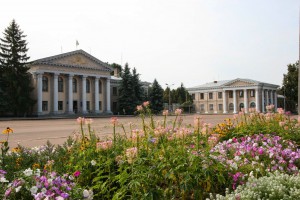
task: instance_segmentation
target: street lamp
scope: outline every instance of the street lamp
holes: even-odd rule
[[[168,104],[169,110],[168,108],[169,112],[171,112],[171,95],[170,97],[171,91],[171,86],[175,85],[173,84],[167,84],[166,82],[167,87],[169,87],[169,106]]]

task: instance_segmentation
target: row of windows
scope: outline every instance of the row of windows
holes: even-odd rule
[[[43,92],[48,92],[48,87],[49,83],[48,78],[47,76],[43,76],[42,81],[42,88]],[[63,92],[64,88],[64,81],[62,77],[58,77],[58,92]],[[74,77],[72,82],[73,88],[73,93],[76,93],[77,91],[77,79],[75,78]],[[86,92],[89,93],[90,93],[91,84],[89,79],[87,79],[86,82]],[[99,81],[99,93],[102,93],[102,83],[103,82]]]
[[[48,111],[48,101],[42,101],[42,111]],[[63,101],[58,101],[58,110],[61,111],[63,110]],[[90,108],[90,101],[86,101],[86,108],[89,112]],[[102,110],[102,103],[103,102],[99,101],[99,110]],[[82,107],[82,102],[81,105]]]
[[[234,105],[235,104],[231,103],[229,105],[229,111],[233,111],[234,109]],[[206,105],[202,104],[200,106],[200,111],[205,111],[205,106]],[[214,104],[209,104],[209,110],[212,111],[214,110]],[[256,106],[257,105],[253,102],[250,103],[250,108],[255,108]],[[218,104],[218,110],[223,110],[223,104]],[[244,103],[240,103],[239,107],[240,111],[243,107],[244,109]]]
[[[245,91],[242,90],[238,91],[239,97],[244,97],[244,92]],[[217,95],[218,95],[218,99],[222,99],[223,98],[222,95],[223,97],[223,92],[218,92]],[[255,90],[250,90],[250,97],[255,97]],[[208,92],[208,97],[209,99],[213,99],[213,94],[215,93],[211,92],[209,94]],[[228,98],[233,98],[233,91],[229,91],[228,96],[230,97]],[[200,99],[204,99],[204,93],[200,93]],[[195,100],[195,94],[192,94],[192,99]]]

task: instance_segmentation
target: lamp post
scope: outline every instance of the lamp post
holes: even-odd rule
[[[169,112],[171,112],[171,95],[170,97],[171,91],[171,86],[175,85],[173,84],[167,84],[166,82],[167,87],[169,87],[169,106],[168,104],[169,110],[168,108]]]

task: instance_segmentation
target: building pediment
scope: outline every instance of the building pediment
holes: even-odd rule
[[[54,66],[67,67],[91,69],[102,71],[113,71],[112,67],[108,65],[108,64],[101,61],[89,54],[82,50],[79,50],[75,51],[62,54],[37,60],[33,62],[33,65],[47,65]]]
[[[258,85],[259,83],[259,82],[251,80],[236,79],[231,81],[230,81],[223,85],[226,87],[242,87]]]

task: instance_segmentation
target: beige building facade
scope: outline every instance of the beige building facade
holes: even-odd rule
[[[249,79],[244,79],[238,78],[233,80],[220,81],[216,81],[209,83],[190,88],[188,88],[188,91],[192,96],[196,112],[202,114],[216,114],[237,113],[243,109],[247,113],[250,108],[255,108],[257,111],[264,112],[266,111],[266,106],[272,104],[277,108],[277,89],[279,85],[270,84]]]
[[[46,115],[51,115],[74,114],[78,113],[85,114],[91,113],[96,114],[111,114],[112,112],[117,110],[118,104],[117,100],[118,96],[118,85],[121,79],[110,75],[114,69],[109,65],[101,61],[82,50],[77,50],[37,60],[31,63],[29,70],[33,77],[33,85],[34,87],[33,98],[36,99],[36,104],[33,111],[35,115],[39,116]]]

